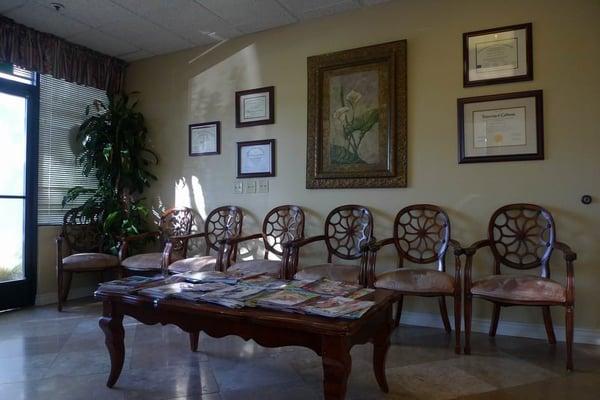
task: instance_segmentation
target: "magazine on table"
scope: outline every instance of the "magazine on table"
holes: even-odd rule
[[[186,290],[190,291],[193,290],[194,284],[186,282],[176,282],[178,283],[173,283],[141,289],[136,292],[139,294],[144,295],[158,300],[167,298],[173,296]]]
[[[263,288],[243,285],[237,285],[231,286],[222,289],[207,293],[199,297],[200,301],[223,305],[224,306],[232,308],[240,308],[244,306],[246,301],[260,295],[264,290]]]
[[[287,282],[286,289],[302,289],[306,286],[311,284],[317,281],[316,279],[311,279],[313,280],[292,280]]]
[[[200,301],[202,296],[206,293],[230,287],[228,284],[220,282],[206,282],[208,283],[193,284],[189,284],[192,286],[183,288],[181,292],[175,293],[171,297],[176,298],[195,302]]]
[[[140,276],[130,276],[125,278],[102,283],[99,285],[98,290],[100,292],[112,293],[121,294],[126,294],[131,293],[137,289],[141,287],[150,283],[157,282],[165,278],[161,276],[148,277]]]
[[[288,286],[288,281],[276,278],[269,275],[265,274],[245,279],[241,282],[247,285],[255,286],[270,290],[278,289],[282,289]]]
[[[218,282],[230,284],[236,284],[239,280],[239,278],[223,272],[217,271],[205,271],[203,272],[188,272],[181,275],[186,281],[194,283],[199,283]]]
[[[362,288],[362,286],[355,284],[344,282],[337,281],[333,281],[328,279],[321,279],[314,282],[304,286],[303,289],[316,293],[329,296],[347,296],[352,293]]]
[[[358,299],[366,296],[374,292],[375,290],[376,289],[368,288],[362,288],[358,290],[354,292],[353,292],[346,296],[348,298],[354,299]]]
[[[342,297],[332,297],[330,298],[323,298],[305,305],[301,306],[301,309],[308,314],[318,315],[332,318],[343,317],[363,310],[362,316],[370,307],[374,305],[374,301],[363,301]]]
[[[305,291],[283,289],[262,297],[257,300],[256,304],[261,307],[282,310],[295,311],[294,308],[308,301],[313,300],[319,297],[319,295]]]

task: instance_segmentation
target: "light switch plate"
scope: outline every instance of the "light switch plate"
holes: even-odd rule
[[[269,191],[269,183],[268,179],[260,179],[258,182],[258,193],[268,193]]]
[[[256,193],[257,189],[257,185],[256,180],[247,180],[245,184],[245,193]]]
[[[234,182],[233,189],[234,194],[242,194],[243,192],[243,182],[239,180],[235,180]]]

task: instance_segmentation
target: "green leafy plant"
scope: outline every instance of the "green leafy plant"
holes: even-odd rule
[[[143,115],[136,110],[137,101],[125,93],[119,95],[109,95],[107,104],[97,100],[90,106],[86,107],[86,119],[80,127],[76,139],[81,146],[81,151],[75,156],[85,176],[94,175],[98,182],[98,189],[90,189],[79,186],[71,188],[63,198],[63,207],[81,197],[88,197],[82,207],[84,216],[98,217],[107,240],[107,246],[114,250],[119,238],[144,232],[145,221],[149,213],[148,209],[143,203],[142,193],[156,178],[149,168],[158,163],[158,156],[147,147],[147,129]]]

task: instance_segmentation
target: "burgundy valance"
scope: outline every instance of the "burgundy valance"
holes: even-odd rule
[[[105,55],[82,46],[77,45],[53,35],[37,31],[20,24],[6,17],[0,16],[0,61],[12,64],[22,68],[44,74],[49,74],[56,78],[105,90],[110,93],[115,93],[121,91],[127,65],[125,61]]]

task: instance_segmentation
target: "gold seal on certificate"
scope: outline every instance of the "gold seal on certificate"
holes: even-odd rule
[[[459,163],[468,163],[481,162],[531,160],[544,158],[543,138],[542,90],[485,96],[458,99]]]
[[[465,87],[527,80],[533,80],[532,51],[532,27],[530,23],[526,24],[490,29],[463,34],[463,51],[464,65],[463,78]]]

